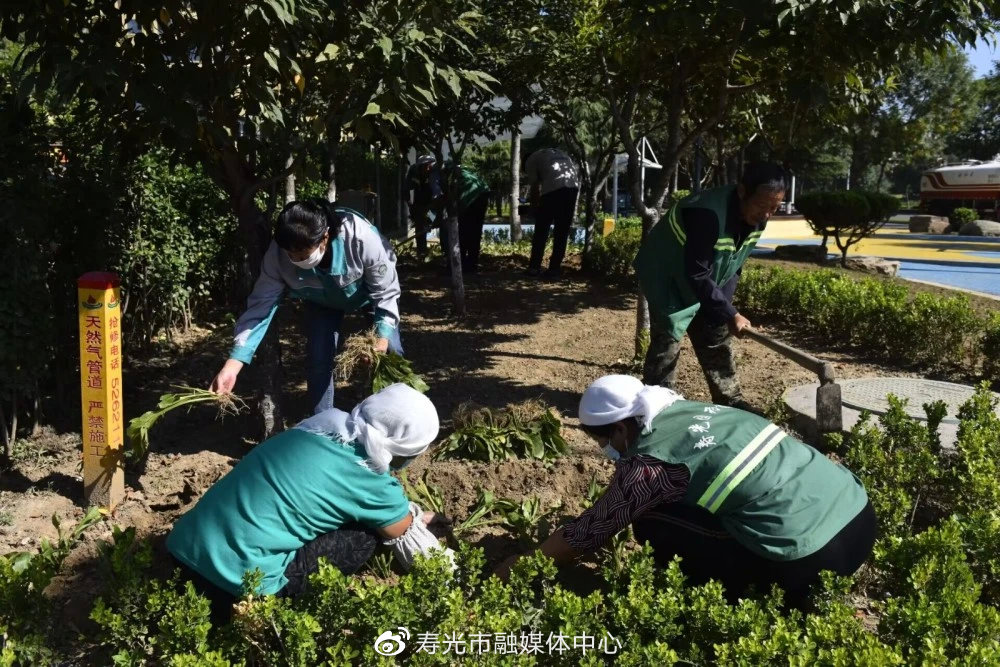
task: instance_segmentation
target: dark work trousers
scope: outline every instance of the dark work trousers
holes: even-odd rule
[[[322,558],[345,574],[352,574],[360,569],[373,555],[379,541],[374,533],[358,526],[350,526],[320,536],[298,550],[284,573],[289,582],[275,594],[280,597],[296,597],[308,590],[308,576],[319,570],[319,559]],[[223,625],[230,617],[233,604],[237,601],[237,597],[218,587],[200,574],[179,561],[175,561],[185,577],[191,580],[198,592],[210,601],[213,625]]]
[[[675,502],[660,505],[645,513],[633,522],[635,538],[641,544],[648,541],[653,549],[655,562],[662,567],[667,567],[676,555],[682,557],[681,568],[691,585],[703,584],[712,578],[725,586],[727,599],[734,602],[752,586],[760,593],[767,594],[774,583],[785,591],[785,603],[790,607],[802,609],[807,606],[809,589],[820,581],[819,572],[828,569],[843,577],[853,574],[870,556],[877,534],[877,521],[870,503],[838,532],[825,546],[804,558],[788,561],[769,560],[752,551],[730,536],[717,516],[700,507],[694,507]]]
[[[578,189],[574,188],[563,188],[541,195],[535,219],[531,254],[528,269],[541,269],[545,248],[551,226],[553,229],[553,249],[549,265],[550,271],[559,272],[564,257],[571,227]]]
[[[423,259],[427,254],[427,235],[432,226],[424,213],[414,216],[415,243],[418,257]]]
[[[459,247],[463,272],[477,272],[481,248],[484,222],[489,202],[489,192],[482,194],[460,213],[458,217],[459,237]],[[440,230],[441,245],[444,257],[446,271],[450,272],[449,242],[447,220],[442,222]]]
[[[706,378],[713,403],[740,407],[743,402],[741,389],[736,373],[733,339],[727,324],[717,325],[710,323],[700,312],[695,315],[687,331],[695,352]],[[643,367],[643,383],[651,385],[658,385],[676,390],[677,369],[681,346],[681,341],[673,339],[662,325],[658,325],[655,318],[651,318],[650,342]]]

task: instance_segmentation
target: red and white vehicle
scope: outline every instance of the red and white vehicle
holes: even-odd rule
[[[920,188],[921,208],[934,215],[948,215],[957,207],[975,208],[982,218],[995,219],[1000,201],[1000,161],[995,160],[988,162],[970,161],[960,164],[948,165],[928,170],[923,173]]]

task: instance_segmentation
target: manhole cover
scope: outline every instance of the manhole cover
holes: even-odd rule
[[[843,405],[858,410],[866,410],[878,415],[886,414],[890,407],[886,396],[892,394],[902,399],[907,399],[906,412],[912,417],[926,421],[926,415],[923,409],[923,404],[941,400],[948,405],[948,414],[943,422],[950,423],[957,423],[958,410],[975,392],[973,387],[945,382],[914,378],[890,377],[888,378],[875,378],[853,379],[841,381]]]

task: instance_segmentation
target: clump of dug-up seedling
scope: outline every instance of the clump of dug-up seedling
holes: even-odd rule
[[[402,356],[393,352],[381,352],[375,349],[379,338],[374,329],[353,335],[347,339],[337,359],[337,375],[340,380],[348,381],[357,376],[361,376],[362,385],[370,389],[371,395],[392,384],[401,383],[406,384],[422,393],[430,389],[426,382],[414,372],[409,361]]]
[[[482,461],[499,461],[517,458],[552,459],[567,453],[568,445],[561,434],[561,422],[556,412],[539,401],[533,400],[510,405],[498,410],[467,403],[460,405],[453,414],[454,433],[437,449],[436,458],[460,458]]]
[[[166,413],[178,408],[185,407],[189,408],[200,403],[214,403],[218,409],[219,416],[235,415],[247,408],[244,400],[233,394],[218,394],[208,390],[186,386],[173,386],[178,391],[161,395],[156,409],[144,413],[138,417],[131,419],[126,430],[126,435],[130,448],[127,453],[128,458],[137,461],[142,460],[148,451],[150,442],[149,433],[152,426]]]

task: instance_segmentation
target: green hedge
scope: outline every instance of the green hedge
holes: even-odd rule
[[[619,225],[606,237],[595,237],[587,261],[591,273],[601,282],[620,285],[634,285],[636,280],[632,264],[638,252],[641,239],[641,224],[634,226],[625,226]]]
[[[912,296],[903,283],[867,278],[855,279],[830,270],[796,270],[747,266],[741,278],[736,297],[740,310],[752,317],[772,318],[835,344],[857,346],[882,357],[927,368],[943,365],[973,364],[985,356],[995,355],[1000,342],[996,317],[990,322],[975,312],[966,296],[944,297],[922,292]],[[996,364],[990,359],[983,366],[988,379],[1000,380]]]
[[[979,217],[978,213],[975,209],[964,207],[959,207],[954,209],[949,217],[950,226],[953,231],[957,231],[966,223],[974,221]]]

